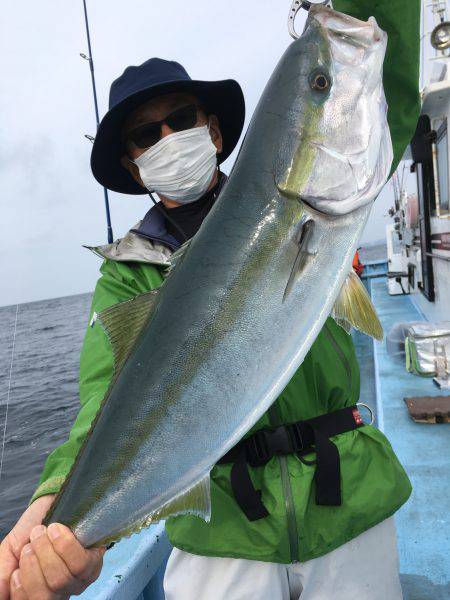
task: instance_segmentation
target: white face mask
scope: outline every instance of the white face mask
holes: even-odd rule
[[[217,150],[211,139],[209,132],[209,127],[205,125],[173,133],[163,138],[133,161],[138,166],[141,179],[148,190],[162,195],[170,199],[183,204],[193,202],[199,198],[206,192],[214,174],[217,164],[216,154]]]

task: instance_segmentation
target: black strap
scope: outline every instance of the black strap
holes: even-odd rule
[[[325,435],[318,429],[313,429],[315,441],[316,457],[316,467],[314,477],[316,488],[316,492],[315,497],[317,505],[336,506],[341,506],[340,469],[340,459],[338,450],[335,444]]]
[[[248,519],[254,521],[265,517],[269,514],[262,501],[261,490],[256,490],[250,476],[248,465],[259,466],[266,464],[274,454],[289,454],[295,452],[295,447],[285,427],[281,426],[272,431],[264,430],[259,431],[235,446],[223,457],[219,461],[219,463],[233,463],[230,476],[232,490],[236,501]]]
[[[332,413],[311,419],[302,423],[312,428],[316,455],[316,468],[314,476],[316,487],[316,504],[330,506],[340,506],[342,502],[341,497],[340,472],[340,459],[338,449],[329,437],[352,430],[363,425],[357,406],[351,406]]]
[[[316,464],[314,477],[316,490],[315,500],[318,505],[335,506],[341,505],[340,473],[340,460],[337,446],[328,438],[355,429],[363,424],[356,406],[351,406],[325,415],[287,425],[283,425],[271,430],[261,430],[239,443],[220,459],[219,463],[233,463],[231,474],[231,484],[235,499],[249,520],[253,521],[265,517],[268,513],[261,499],[261,491],[254,488],[247,465],[260,466],[266,464],[274,455],[286,455],[296,453],[305,464]],[[307,461],[303,455],[316,451],[316,461]]]
[[[256,490],[251,480],[244,451],[241,451],[233,464],[231,471],[231,484],[236,501],[242,509],[249,520],[254,521],[268,516],[268,512],[263,503],[261,497],[261,490]]]

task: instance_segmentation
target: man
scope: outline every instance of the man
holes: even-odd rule
[[[121,241],[93,249],[104,258],[94,296],[80,361],[80,398],[82,407],[67,441],[49,456],[31,504],[0,548],[0,600],[60,599],[81,592],[99,575],[104,549],[84,550],[67,528],[56,523],[46,528],[39,525],[68,473],[109,384],[113,369],[113,354],[106,335],[96,321],[97,312],[161,285],[171,252],[195,234],[216,199],[226,178],[217,167],[231,153],[239,138],[244,120],[244,102],[239,85],[235,81],[209,82],[192,81],[180,64],[153,58],[139,67],[129,67],[111,86],[110,109],[99,127],[92,153],[92,171],[100,183],[115,191],[139,194],[156,191],[161,201]],[[273,457],[264,467],[249,468],[257,488],[261,489],[268,515],[251,520],[237,502],[230,484],[230,464],[215,465],[211,479],[212,517],[210,525],[193,516],[181,516],[167,520],[168,535],[175,548],[166,570],[165,587],[167,599],[273,598],[391,600],[401,599],[392,514],[407,500],[411,487],[386,438],[370,427],[342,434],[341,470],[344,481],[342,507],[317,507],[314,501],[313,466],[292,456]],[[262,428],[311,418],[358,402],[359,373],[351,338],[329,318],[297,373],[266,415],[262,417],[248,435]],[[385,69],[385,80],[394,80],[399,67],[403,77],[396,104],[390,103],[397,162],[415,126],[417,103],[415,88],[417,69],[410,67],[412,49],[410,44],[407,59]],[[418,35],[418,3],[413,11],[409,0],[401,17],[403,29]],[[371,9],[350,10],[343,2],[335,7],[366,20]],[[390,52],[401,54],[401,37],[394,36]],[[394,26],[377,13],[378,23],[390,33]]]

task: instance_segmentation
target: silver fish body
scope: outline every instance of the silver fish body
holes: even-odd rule
[[[322,7],[312,7],[303,36],[289,46],[268,83],[254,115],[233,171],[219,198],[200,229],[162,287],[155,308],[107,396],[88,437],[47,521],[68,523],[85,546],[106,542],[138,529],[158,513],[159,509],[199,482],[206,481],[211,467],[243,436],[275,400],[303,360],[327,318],[351,266],[353,255],[373,202],[389,174],[392,155],[382,83],[382,65],[387,38],[374,21],[362,22]]]

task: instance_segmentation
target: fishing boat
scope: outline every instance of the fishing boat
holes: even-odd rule
[[[450,481],[447,474],[450,454],[450,431],[448,423],[418,423],[411,418],[404,402],[405,398],[434,396],[443,394],[429,378],[421,378],[407,372],[403,363],[392,359],[384,341],[375,341],[357,332],[354,338],[361,369],[361,400],[371,408],[375,416],[375,424],[387,435],[412,482],[413,490],[411,498],[396,514],[401,580],[405,600],[445,600],[450,598],[450,551],[448,499],[450,495]],[[170,546],[161,523],[121,541],[106,553],[104,567],[100,578],[79,597],[84,600],[163,600],[162,580]],[[425,316],[411,294],[390,295],[388,289],[388,263],[385,259],[365,263],[363,277],[386,332],[398,321],[425,321]]]
[[[391,211],[393,223],[388,226],[386,239],[388,259],[365,261],[362,276],[386,333],[398,322],[434,322],[449,320],[450,264],[449,158],[447,121],[450,113],[450,77],[448,58],[450,51],[450,25],[447,21],[447,3],[432,0],[428,11],[433,21],[430,33],[426,31],[426,18],[422,35],[423,63],[431,39],[438,47],[430,62],[433,66],[429,82],[423,85],[421,113],[416,133],[399,171],[394,178],[394,205]],[[413,485],[412,497],[396,514],[401,580],[405,600],[442,600],[450,598],[450,561],[449,510],[450,482],[447,474],[450,460],[450,428],[445,415],[427,414],[421,423],[412,419],[404,399],[413,397],[432,398],[450,393],[438,388],[432,378],[422,378],[407,371],[403,362],[390,356],[385,341],[375,341],[355,331],[353,335],[361,370],[361,399],[372,411],[374,422],[389,438]],[[101,576],[79,598],[86,600],[162,600],[164,596],[162,583],[166,564],[171,549],[162,521],[118,542],[106,553]],[[88,28],[89,56],[83,56],[90,62],[97,121],[98,113]],[[104,190],[108,237],[112,241],[107,191]]]
[[[401,171],[394,175],[394,205],[389,212],[394,222],[387,226],[387,234],[389,293],[394,294],[408,294],[428,321],[444,321],[449,319],[450,270],[450,225],[448,122],[450,115],[450,24],[447,20],[447,3],[434,0],[431,5],[432,30],[428,35],[424,35],[422,55],[422,75],[431,70],[429,79],[423,86],[421,92],[422,107],[415,134],[407,151]],[[433,68],[427,70],[424,55],[434,48],[434,55],[427,59]]]
[[[428,17],[423,16],[422,49],[422,73],[426,73],[425,62],[430,42],[435,50],[430,79],[421,89],[422,108],[414,138],[394,179],[394,205],[390,212],[393,222],[386,229],[387,258],[365,262],[362,276],[386,333],[397,323],[450,321],[450,211],[448,131],[447,123],[450,116],[450,24],[447,20],[447,3],[431,0]],[[385,341],[374,341],[356,331],[353,335],[361,370],[361,399],[373,412],[375,425],[387,435],[412,482],[413,492],[409,501],[396,514],[401,580],[405,600],[442,600],[450,598],[450,519],[449,514],[450,480],[447,475],[450,459],[450,414],[437,410],[433,400],[444,393],[431,378],[418,376],[407,371],[403,360],[392,358]],[[162,587],[165,565],[171,549],[164,531],[164,524],[160,523],[121,541],[107,552],[101,577],[80,596],[84,600],[159,600],[165,598]],[[412,418],[405,401],[412,398],[429,399],[429,410]],[[425,31],[431,14],[431,32]],[[413,177],[416,189],[411,192]]]

